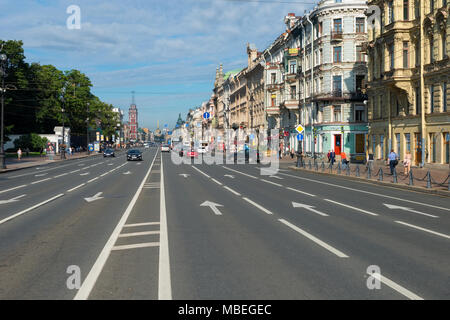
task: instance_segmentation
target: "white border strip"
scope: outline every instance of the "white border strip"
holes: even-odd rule
[[[411,300],[424,300],[423,298],[413,293],[405,288],[401,286],[389,279],[383,276],[378,273],[367,273],[371,276],[376,279],[385,284],[399,293],[405,296]]]

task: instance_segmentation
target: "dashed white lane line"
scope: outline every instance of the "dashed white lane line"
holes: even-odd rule
[[[222,183],[217,180],[213,178],[211,178],[211,180],[219,185],[222,185]]]
[[[378,273],[367,273],[371,276],[376,279],[385,284],[399,293],[411,300],[424,300],[423,298],[413,293],[400,285],[389,279],[384,276],[383,276]]]
[[[264,212],[270,215],[274,214],[273,213],[260,205],[249,199],[245,197],[243,197],[243,199],[259,209]]]
[[[69,173],[74,173],[79,172],[82,170],[80,169],[76,169],[78,170],[74,170]]]
[[[11,220],[28,212],[33,210],[50,202],[54,200],[63,196],[64,196],[64,194],[60,194],[58,195],[53,197],[49,199],[35,205],[29,208],[19,212],[4,219],[0,221],[0,225],[5,223]]]
[[[132,237],[148,235],[153,235],[160,234],[160,231],[143,231],[143,232],[125,233],[121,234],[118,236],[119,238],[128,237]]]
[[[51,178],[47,178],[42,180],[36,181],[31,183],[32,185],[47,181],[53,179]]]
[[[134,227],[145,226],[156,225],[160,225],[160,222],[148,222],[146,223],[142,223],[128,224],[124,225],[124,229],[126,227]]]
[[[224,186],[225,189],[229,191],[238,196],[241,196],[241,194],[236,191],[232,189],[227,186]]]
[[[96,177],[88,181],[86,182],[89,183],[90,183],[100,178],[98,177]]]
[[[341,258],[348,258],[349,256],[340,251],[324,242],[316,237],[303,230],[289,222],[283,219],[279,219],[277,220],[309,239]]]
[[[338,205],[352,209],[356,211],[357,211],[374,216],[378,216],[378,214],[365,210],[355,207],[345,204],[328,199],[324,199],[324,201],[327,201]]]
[[[279,187],[283,187],[282,185],[268,180],[263,179],[259,179],[262,181]]]
[[[396,223],[408,226],[412,228],[433,234],[447,239],[450,239],[450,235],[448,235],[434,231],[425,228],[410,224],[406,223],[402,221],[395,221]]]
[[[258,179],[258,177],[253,176],[239,171],[229,168],[225,166],[221,166],[227,170],[238,173],[244,175],[253,179]]]
[[[71,192],[79,188],[84,186],[85,185],[87,184],[85,183],[83,183],[73,188],[68,190],[67,192]]]
[[[159,242],[149,242],[147,243],[143,243],[128,245],[115,246],[110,250],[114,251],[125,250],[139,248],[153,247],[157,247],[161,245],[160,244]]]
[[[313,197],[316,197],[316,195],[302,191],[294,188],[288,187],[286,187],[286,189],[299,193]]]
[[[22,185],[8,189],[0,191],[0,194],[15,190],[28,186],[26,185]]]
[[[59,175],[53,177],[56,178],[57,178],[65,176],[69,174],[69,172],[65,173]]]
[[[205,173],[194,166],[191,167],[193,168],[199,172],[203,175],[208,178],[212,178],[210,176]]]
[[[103,268],[119,236],[121,231],[133,209],[142,190],[146,180],[147,180],[152,170],[154,162],[158,153],[156,152],[155,156],[148,170],[136,192],[108,240],[95,262],[74,298],[74,300],[87,300]]]

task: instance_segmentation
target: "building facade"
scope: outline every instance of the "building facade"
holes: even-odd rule
[[[449,1],[443,0],[411,1],[399,0],[375,0],[368,3],[380,8],[381,15],[379,24],[373,26],[369,33],[367,48],[369,59],[368,87],[369,101],[369,149],[377,159],[385,160],[391,148],[403,158],[408,151],[412,154],[413,164],[420,166],[429,165],[448,165],[450,156],[450,111],[449,107],[450,55],[449,43],[450,23],[448,19]]]
[[[129,114],[129,119],[128,123],[129,127],[129,139],[132,141],[137,141],[138,137],[138,111],[136,106],[134,103],[130,105],[128,116]]]

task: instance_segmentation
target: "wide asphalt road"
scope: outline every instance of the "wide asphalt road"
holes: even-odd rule
[[[124,153],[112,158],[95,157],[0,175],[0,299],[450,299],[450,198],[390,188],[304,172],[283,169],[270,176],[260,165],[173,163],[177,155],[144,148],[144,162],[127,162]]]

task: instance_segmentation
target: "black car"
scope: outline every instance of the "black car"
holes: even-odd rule
[[[115,153],[113,149],[106,149],[103,154],[104,157],[115,157]]]
[[[136,149],[132,149],[127,152],[127,161],[133,160],[137,160],[141,161],[143,160],[142,153],[141,151]]]

